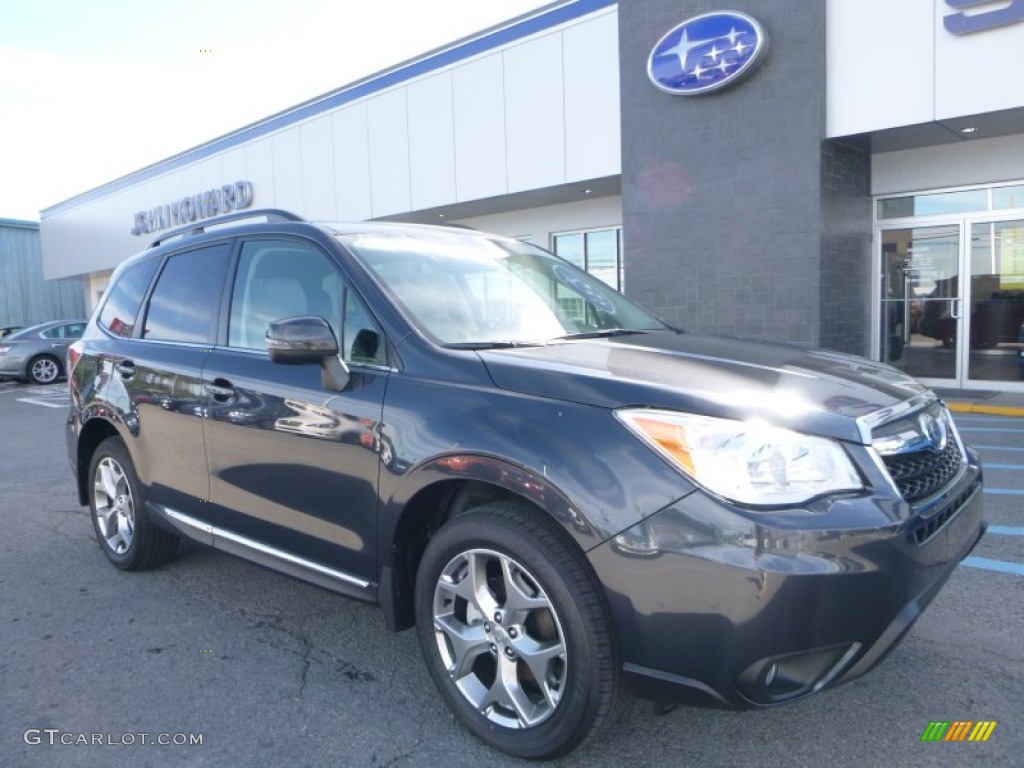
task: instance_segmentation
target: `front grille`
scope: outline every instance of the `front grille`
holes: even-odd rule
[[[918,520],[908,529],[913,541],[922,546],[947,524],[981,488],[981,484],[979,480],[962,492],[955,498],[947,502],[943,508],[932,516]]]
[[[957,441],[950,435],[944,450],[937,454],[927,450],[909,453],[884,456],[883,460],[888,471],[903,498],[908,502],[912,503],[928,497],[942,489],[947,483],[955,477],[961,466],[962,460]]]

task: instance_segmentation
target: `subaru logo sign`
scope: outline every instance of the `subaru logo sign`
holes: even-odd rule
[[[760,24],[749,16],[738,12],[724,11],[695,16],[673,28],[655,45],[648,59],[648,75],[657,88],[672,94],[693,95],[711,92],[734,84],[750,73],[767,49],[767,36]]]

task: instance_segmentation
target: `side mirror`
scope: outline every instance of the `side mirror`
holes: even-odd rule
[[[336,338],[327,321],[317,316],[300,316],[281,319],[269,323],[266,335],[266,345],[271,361],[275,363],[293,365],[320,364],[322,371],[322,382],[324,387],[336,391],[342,391],[349,381],[349,369],[340,357]]]

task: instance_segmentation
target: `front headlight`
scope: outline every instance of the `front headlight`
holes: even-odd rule
[[[652,409],[621,409],[615,414],[630,430],[700,485],[717,495],[746,505],[767,506],[798,504],[826,493],[861,490],[863,482],[848,456],[838,442],[756,422],[746,422]]]

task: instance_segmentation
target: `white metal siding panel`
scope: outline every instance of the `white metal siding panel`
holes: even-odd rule
[[[407,90],[410,150],[411,200],[413,209],[421,209],[452,203],[456,198],[455,175],[455,152],[452,80],[450,71],[411,84]]]
[[[410,210],[410,182],[408,120],[405,88],[401,88],[370,99],[367,105],[369,140],[370,175],[372,213],[374,217],[378,217]]]
[[[453,70],[453,95],[456,156],[456,188],[458,201],[472,200],[505,194],[508,190],[506,171],[505,106],[502,57],[500,53],[482,58]]]
[[[1024,87],[1021,80],[1022,65],[1024,65],[1024,24],[1020,23],[962,36],[952,35],[944,29],[943,18],[954,10],[942,0],[935,0],[939,9],[936,14],[935,85],[935,118],[939,120],[1024,106]],[[976,9],[975,14],[999,9],[998,5]]]
[[[1024,178],[1024,136],[1018,135],[874,154],[872,158],[872,194],[881,195],[977,184],[996,183]]]
[[[895,126],[916,124],[931,121],[933,116],[934,64],[934,0],[827,0],[827,133],[830,137],[848,135]]]
[[[567,29],[562,33],[565,98],[565,153],[566,180],[571,181],[615,175],[621,172],[621,153],[619,74],[617,13],[610,13]]]
[[[370,169],[368,141],[367,109],[365,103],[358,103],[333,113],[331,118],[333,132],[336,206],[335,215],[340,220],[358,221],[371,218],[372,213],[370,201]]]
[[[559,32],[504,50],[504,67],[508,192],[515,192],[565,183],[565,130],[562,58],[562,36]]]
[[[298,127],[293,127],[272,135],[271,141],[273,161],[276,207],[302,214],[306,206],[303,194],[301,145]]]
[[[267,208],[279,206],[275,192],[275,177],[271,138],[267,137],[253,142],[245,146],[245,151],[248,179],[253,185],[253,207]]]
[[[307,218],[317,220],[330,219],[335,216],[335,197],[334,186],[335,180],[333,146],[331,121],[329,115],[301,125],[301,152],[304,207],[301,214]]]

